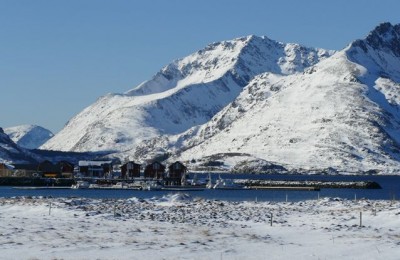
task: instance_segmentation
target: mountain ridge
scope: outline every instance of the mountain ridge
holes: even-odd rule
[[[205,123],[230,102],[234,100],[248,81],[262,71],[273,68],[281,73],[289,73],[301,71],[311,63],[315,63],[329,56],[332,52],[319,49],[302,47],[296,44],[287,45],[273,41],[267,38],[250,36],[233,40],[210,44],[206,48],[184,58],[177,60],[165,67],[150,80],[123,94],[111,94],[100,98],[92,105],[70,120],[64,129],[42,147],[44,149],[81,151],[90,150],[114,150],[121,151],[130,149],[138,143],[160,135],[178,134],[193,126]],[[269,49],[270,45],[279,46],[280,49]],[[241,55],[245,55],[246,59],[240,59]]]
[[[399,115],[397,111],[397,97],[387,106],[387,94],[384,99],[378,94],[383,89],[381,81],[398,91],[399,84],[389,79],[391,75],[397,76],[397,72],[386,73],[384,80],[380,77],[382,73],[370,65],[385,60],[378,65],[391,63],[392,67],[400,61],[393,58],[378,52],[385,51],[385,45],[380,44],[381,48],[373,48],[369,45],[364,45],[368,50],[369,56],[354,61],[354,57],[361,57],[358,48],[363,41],[359,40],[351,44],[342,51],[306,70],[302,76],[290,75],[283,80],[283,84],[279,83],[268,83],[264,85],[283,90],[297,91],[292,85],[302,88],[320,88],[304,99],[304,93],[297,92],[296,96],[303,99],[295,108],[299,109],[314,97],[323,93],[330,98],[315,101],[330,103],[339,94],[343,95],[337,102],[332,104],[332,108],[325,111],[327,118],[313,119],[327,121],[319,127],[329,127],[328,123],[335,120],[341,123],[328,131],[313,131],[307,142],[303,142],[306,134],[298,135],[305,122],[295,124],[296,118],[291,118],[292,129],[286,129],[285,135],[290,136],[297,133],[298,137],[286,138],[267,130],[265,124],[260,123],[256,125],[265,131],[264,135],[270,135],[269,139],[260,139],[259,132],[253,129],[252,136],[239,137],[241,128],[251,132],[252,121],[248,120],[240,127],[233,128],[234,133],[227,134],[227,125],[222,129],[226,133],[210,135],[205,134],[187,138],[189,143],[198,138],[197,143],[181,148],[184,152],[177,159],[187,160],[210,156],[214,153],[224,153],[223,149],[218,149],[223,143],[227,144],[228,152],[235,152],[250,153],[263,160],[267,159],[284,166],[288,161],[292,168],[306,168],[310,170],[332,168],[342,171],[367,171],[373,169],[388,173],[394,173],[399,165]],[[277,130],[282,131],[282,125],[285,129],[285,120],[268,115],[268,111],[263,110],[254,116],[259,116],[255,122],[260,122],[264,119],[268,122],[279,122],[274,125]],[[254,141],[249,149],[244,148],[250,144],[244,144],[240,147],[234,146],[233,141],[247,138]],[[269,144],[274,146],[268,151],[257,149],[257,143],[261,145]],[[313,107],[321,110],[327,104],[320,103]],[[302,143],[301,147],[291,150],[290,146],[295,146],[295,143]],[[314,149],[308,157],[301,154],[310,149]],[[308,127],[314,127],[320,122],[309,122]],[[341,102],[347,102],[346,106],[338,111]],[[361,59],[368,66],[364,67],[358,63]],[[286,109],[282,107],[274,112],[281,113]],[[327,161],[322,160],[314,155],[331,159]],[[202,127],[204,132],[209,126],[212,130],[211,124]],[[371,135],[364,129],[370,129],[375,134]],[[361,126],[354,130],[352,124],[357,124]],[[302,162],[296,164],[296,158],[301,158]],[[319,78],[313,79],[318,73],[323,74]],[[286,98],[291,94],[287,93],[280,98]],[[326,92],[330,88],[334,88],[336,91]],[[288,105],[297,100],[282,103]],[[329,111],[334,111],[336,115],[329,115]],[[233,120],[233,124],[239,124],[238,120]],[[375,29],[369,35],[376,35]],[[371,85],[371,78],[377,78]],[[304,115],[300,119],[307,121]],[[313,111],[308,111],[310,118]],[[376,30],[380,30],[382,26],[378,26]],[[345,137],[348,140],[338,140]],[[290,113],[283,117],[290,117]],[[384,169],[389,165],[391,169]],[[330,93],[336,92],[336,96]],[[369,42],[368,36],[365,41]],[[295,110],[291,113],[296,114]],[[237,115],[237,112],[231,114]]]
[[[77,151],[88,149],[110,151],[112,157],[142,161],[162,157],[171,160],[200,161],[216,159],[232,170],[237,164],[246,167],[251,164],[256,166],[282,165],[291,170],[302,169],[313,171],[327,169],[344,172],[367,172],[394,173],[399,166],[400,156],[400,113],[398,113],[400,82],[400,26],[382,22],[363,39],[355,40],[339,52],[304,47],[297,44],[286,44],[271,40],[266,37],[250,36],[211,44],[201,50],[167,65],[150,80],[123,94],[116,94],[103,97],[72,119],[65,129],[67,133],[57,136],[42,147],[49,149],[63,147]],[[78,141],[68,138],[68,131],[75,128],[84,134]],[[124,106],[113,106],[122,102]]]

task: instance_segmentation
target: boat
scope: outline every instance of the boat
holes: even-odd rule
[[[207,179],[202,179],[198,178],[197,173],[195,173],[192,179],[189,179],[186,181],[187,185],[199,187],[205,187],[207,184]]]
[[[235,183],[232,179],[222,179],[220,175],[214,184],[212,181],[211,176],[209,178],[209,181],[206,186],[209,189],[245,189],[245,187],[243,185]]]
[[[76,184],[74,184],[70,187],[73,189],[86,189],[90,187],[90,183],[87,181],[76,181]]]
[[[162,190],[163,186],[160,182],[156,181],[147,181],[143,182],[141,186],[142,188],[142,190],[149,190],[147,191],[154,190]]]
[[[124,189],[128,188],[128,184],[125,182],[117,182],[117,183],[112,185],[111,188],[118,189]]]
[[[115,184],[110,186],[109,188],[112,189],[126,189],[141,190],[142,188],[142,186],[135,183],[118,182]]]

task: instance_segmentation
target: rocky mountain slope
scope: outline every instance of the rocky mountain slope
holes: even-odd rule
[[[50,131],[42,127],[34,125],[23,125],[19,126],[5,128],[4,131],[15,143],[24,148],[29,149],[35,149],[39,147],[49,140],[49,139],[55,135]]]
[[[242,91],[244,86],[257,75],[266,71],[281,75],[286,75],[302,71],[306,68],[330,56],[333,52],[318,49],[306,48],[296,44],[283,44],[264,37],[251,36],[228,41],[214,43],[199,51],[182,59],[175,61],[164,68],[151,79],[124,94],[110,94],[103,97],[70,120],[63,130],[41,147],[45,149],[71,151],[106,151],[122,153],[131,149],[141,142],[157,137],[182,133],[194,126],[206,123],[217,113],[236,98]]]
[[[327,59],[307,69],[304,73],[286,76],[279,76],[269,73],[260,74],[245,87],[240,96],[206,124],[164,141],[164,149],[178,155],[174,159],[186,160],[206,158],[219,155],[219,161],[229,161],[233,156],[237,158],[233,165],[250,163],[257,161],[271,161],[289,168],[310,170],[325,169],[351,172],[370,171],[386,173],[395,173],[400,165],[400,115],[399,111],[400,71],[400,26],[386,23],[380,25],[364,39],[355,41],[346,48]]]

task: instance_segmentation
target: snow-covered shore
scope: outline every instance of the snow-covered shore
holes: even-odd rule
[[[101,200],[78,198],[0,198],[0,245],[1,259],[290,259],[294,257],[301,259],[398,259],[400,252],[400,203],[396,201],[376,201],[362,200],[354,201],[330,198],[297,202],[239,202],[215,201],[192,198],[184,194],[176,194],[165,197],[150,199]],[[360,226],[360,211],[362,216],[362,226]]]

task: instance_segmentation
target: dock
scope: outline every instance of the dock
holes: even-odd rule
[[[243,185],[251,189],[282,189],[313,190],[317,191],[323,188],[336,188],[359,189],[381,189],[381,187],[378,183],[371,181],[328,181],[306,180],[270,180],[240,179],[233,181],[237,184]]]
[[[309,191],[320,191],[320,189],[319,187],[309,186],[300,186],[296,187],[288,186],[249,186],[248,189],[261,190],[290,190]]]

